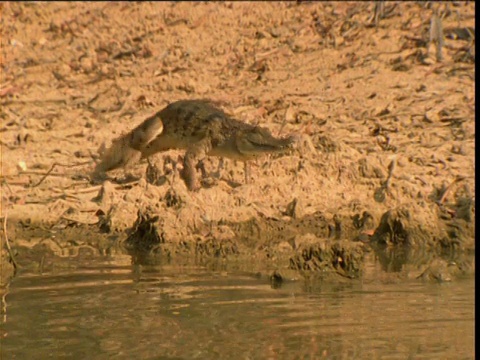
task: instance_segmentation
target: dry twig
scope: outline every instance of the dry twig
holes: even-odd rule
[[[3,225],[3,229],[6,247],[10,257],[10,259],[13,265],[14,269],[14,275],[15,275],[17,271],[18,265],[13,254],[13,252],[10,246],[7,233],[7,213],[5,213],[4,218]]]
[[[75,164],[69,164],[53,163],[53,164],[47,173],[35,184],[30,186],[32,188],[39,186],[52,172],[56,166],[69,167],[69,168],[78,166],[85,165],[90,163],[90,161],[86,161],[88,162],[84,162]]]
[[[438,201],[439,204],[443,204],[445,201],[448,195],[453,187],[453,185],[463,180],[465,180],[465,177],[459,176],[450,183],[447,187]]]

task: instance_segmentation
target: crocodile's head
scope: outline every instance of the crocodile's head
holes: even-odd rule
[[[295,141],[295,137],[291,136],[283,138],[277,138],[272,135],[268,129],[263,128],[256,126],[250,130],[239,134],[235,140],[237,149],[243,156],[253,158],[260,156],[266,153],[273,153],[282,152],[291,148],[291,147]]]

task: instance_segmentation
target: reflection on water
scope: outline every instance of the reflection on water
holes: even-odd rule
[[[4,310],[1,329],[1,359],[43,359],[47,358],[98,359],[112,358],[119,359],[213,359],[217,358],[250,359],[319,359],[390,358],[407,359],[474,359],[474,278],[469,278],[441,284],[416,281],[386,283],[378,281],[364,283],[353,281],[342,285],[306,284],[302,281],[285,284],[274,290],[267,280],[243,273],[212,272],[201,268],[161,266],[151,267],[131,266],[129,256],[118,256],[111,259],[90,259],[72,269],[57,270],[46,274],[21,273],[13,280],[4,298]]]

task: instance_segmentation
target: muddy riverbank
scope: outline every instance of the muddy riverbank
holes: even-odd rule
[[[30,266],[28,252],[41,247],[55,256],[76,256],[86,250],[106,255],[129,250],[134,261],[217,261],[245,263],[253,272],[257,268],[275,279],[326,273],[345,280],[366,276],[361,262],[366,252],[375,251],[386,270],[407,271],[406,277],[444,281],[474,270],[471,256],[474,252],[475,196],[475,44],[469,29],[474,27],[475,3],[426,4],[386,2],[384,11],[375,13],[373,3],[309,3],[26,3],[2,3],[2,76],[0,85],[2,168],[2,284],[13,273],[10,258],[13,254],[19,266]],[[173,100],[208,98],[237,119],[269,128],[274,135],[295,135],[299,142],[288,154],[267,156],[251,164],[249,182],[245,183],[243,163],[212,158],[205,161],[206,175],[198,192],[189,192],[179,174],[183,152],[173,151],[156,155],[126,171],[111,172],[109,181],[94,184],[90,177],[100,150]],[[440,13],[445,37],[441,60],[436,57],[434,44],[428,44],[433,12]]]

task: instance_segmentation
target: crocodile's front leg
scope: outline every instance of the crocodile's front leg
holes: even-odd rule
[[[181,174],[185,182],[187,187],[190,191],[194,191],[199,189],[199,185],[196,180],[196,166],[199,160],[202,160],[209,153],[212,148],[212,142],[210,138],[206,137],[200,141],[195,143],[188,147],[184,157],[184,167]]]

